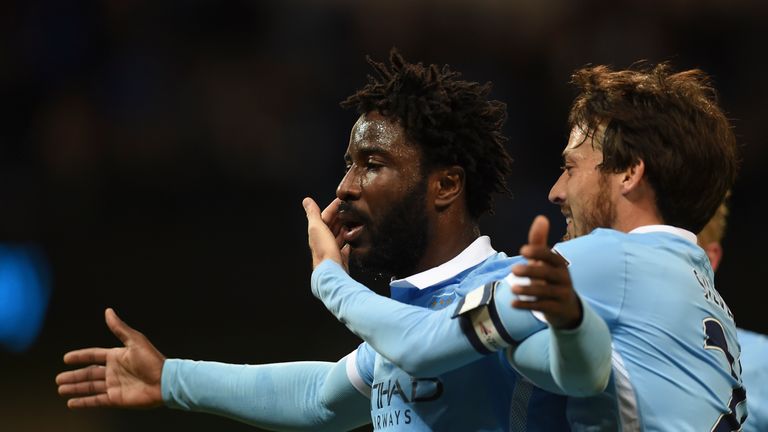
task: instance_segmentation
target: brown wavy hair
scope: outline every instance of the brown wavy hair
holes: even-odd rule
[[[674,73],[666,62],[652,67],[643,63],[639,63],[627,70],[615,71],[607,66],[588,67],[576,71],[572,76],[572,82],[580,91],[571,108],[569,120],[570,127],[584,127],[590,136],[603,123],[606,127],[605,135],[598,146],[602,147],[603,159],[601,170],[605,172],[620,172],[642,160],[645,165],[645,176],[656,193],[657,207],[665,223],[698,232],[706,225],[724,199],[735,180],[739,164],[738,147],[730,122],[717,102],[717,95],[705,73],[697,69]]]

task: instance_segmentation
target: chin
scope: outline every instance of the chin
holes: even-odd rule
[[[359,245],[353,245],[349,244],[350,248],[350,259],[365,260],[369,253],[370,248],[365,246]]]

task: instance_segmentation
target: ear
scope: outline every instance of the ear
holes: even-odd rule
[[[432,182],[435,191],[434,200],[434,204],[438,209],[442,209],[450,205],[461,195],[464,190],[465,184],[465,172],[463,168],[459,166],[450,166],[450,167],[438,169],[433,173]]]
[[[621,194],[626,195],[638,190],[644,177],[644,163],[641,158],[637,163],[631,166],[624,171],[620,177],[621,179]]]
[[[710,260],[712,269],[716,271],[722,258],[723,254],[723,250],[722,245],[718,242],[711,242],[703,246],[703,248]]]

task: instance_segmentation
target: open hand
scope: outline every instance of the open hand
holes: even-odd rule
[[[122,341],[125,347],[107,348],[86,348],[68,352],[64,356],[64,362],[69,365],[89,365],[82,368],[58,374],[56,378],[59,394],[68,398],[67,406],[71,408],[114,407],[137,408],[150,408],[162,405],[161,382],[162,369],[165,358],[142,333],[135,330],[122,321],[110,307],[105,312],[106,323],[112,333]]]

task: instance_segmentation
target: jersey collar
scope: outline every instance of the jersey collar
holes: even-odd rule
[[[389,286],[397,288],[414,288],[423,289],[429,287],[453,277],[458,274],[482,262],[498,252],[492,248],[489,236],[481,236],[474,241],[458,255],[452,259],[438,266],[417,274],[401,279],[391,281]]]
[[[629,232],[631,234],[637,234],[657,232],[664,232],[672,234],[680,237],[685,239],[694,244],[697,244],[697,239],[696,235],[691,232],[684,229],[668,225],[646,225],[634,229]]]

